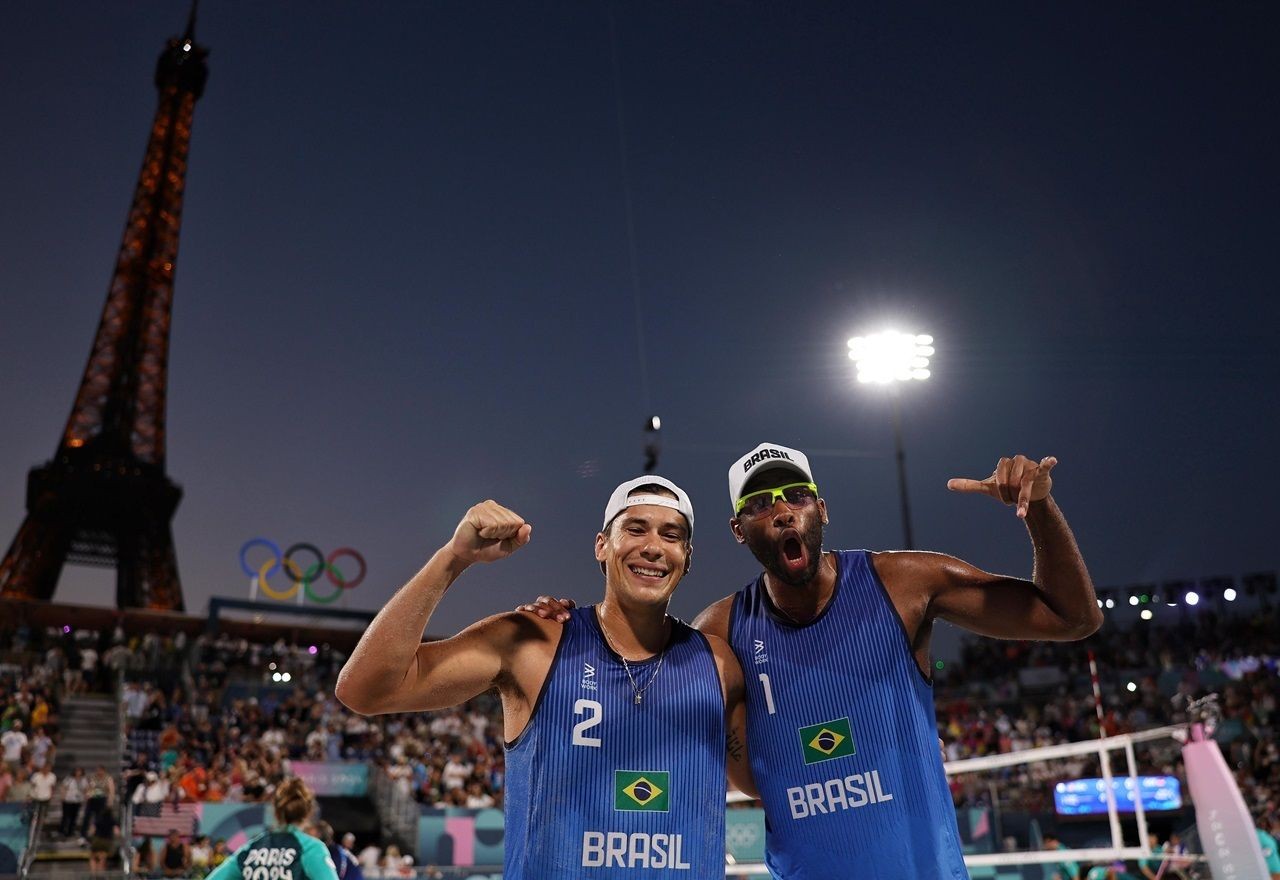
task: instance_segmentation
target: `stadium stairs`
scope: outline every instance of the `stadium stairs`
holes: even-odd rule
[[[79,878],[87,875],[89,846],[81,843],[78,830],[66,839],[57,834],[61,818],[60,790],[62,781],[76,767],[82,767],[88,776],[100,764],[115,776],[118,802],[112,806],[118,817],[121,786],[119,775],[122,758],[122,736],[119,704],[115,696],[108,694],[81,694],[63,698],[60,716],[61,735],[55,756],[54,771],[59,781],[59,790],[44,817],[37,839],[29,876],[33,878]]]

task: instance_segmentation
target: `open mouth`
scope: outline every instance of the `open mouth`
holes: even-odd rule
[[[802,570],[807,563],[807,552],[797,533],[793,529],[784,532],[779,544],[781,560],[787,569],[794,571]]]
[[[628,566],[629,570],[634,574],[644,579],[657,580],[661,580],[667,576],[668,570],[654,567],[638,565],[633,564]]]

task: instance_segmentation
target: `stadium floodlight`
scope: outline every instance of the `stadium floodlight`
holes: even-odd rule
[[[1129,681],[1126,686],[1127,690],[1132,693],[1137,691],[1138,686],[1134,681]]]
[[[1105,604],[1107,609],[1115,609],[1115,599],[1110,597],[1105,600]]]
[[[1137,606],[1139,603],[1139,597],[1136,595],[1129,595],[1129,604],[1132,606]]]
[[[1154,617],[1153,611],[1149,608],[1145,608],[1141,611],[1140,615],[1143,620],[1150,620]]]
[[[1235,601],[1237,597],[1237,591],[1233,588],[1228,588],[1223,591],[1222,597],[1227,601],[1231,602]]]
[[[1188,591],[1185,596],[1185,601],[1187,605],[1194,606],[1198,604],[1200,600],[1200,597],[1198,593],[1194,591]]]
[[[848,338],[848,357],[856,363],[858,383],[873,384],[891,389],[894,432],[905,549],[914,549],[905,466],[905,456],[901,423],[901,411],[898,388],[903,382],[924,381],[930,377],[929,362],[935,352],[932,335],[902,333],[895,330],[887,330],[883,332]]]
[[[880,333],[853,337],[848,340],[848,356],[857,364],[857,378],[860,383],[873,383],[883,385],[914,380],[923,381],[930,377],[929,362],[931,356],[935,353],[932,336],[925,334],[905,334],[891,329]]]

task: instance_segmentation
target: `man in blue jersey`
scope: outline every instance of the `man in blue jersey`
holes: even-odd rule
[[[1002,458],[990,478],[950,480],[952,491],[987,494],[1015,508],[1031,535],[1034,560],[1032,581],[991,574],[951,556],[922,552],[823,551],[823,537],[829,514],[805,455],[798,450],[765,442],[744,455],[729,468],[731,531],[765,569],[750,585],[704,610],[694,626],[728,641],[742,664],[747,691],[749,755],[767,819],[766,860],[775,878],[872,878],[876,880],[926,880],[967,878],[951,798],[938,752],[930,673],[930,640],[935,620],[942,619],[984,635],[1000,638],[1065,640],[1085,638],[1102,623],[1092,584],[1067,523],[1050,495],[1055,459]],[[565,611],[558,603],[542,601],[537,613],[562,619]]]
[[[666,878],[723,878],[726,750],[735,773],[747,773],[740,729],[744,719],[742,671],[725,641],[705,635],[666,614],[669,598],[689,568],[694,515],[688,495],[664,477],[646,476],[620,484],[609,499],[594,554],[605,576],[605,597],[598,605],[574,610],[564,625],[515,612],[488,617],[446,640],[422,642],[424,630],[446,590],[472,564],[503,559],[530,541],[531,525],[514,512],[490,500],[470,508],[449,540],[376,616],[340,674],[336,696],[351,709],[364,714],[429,710],[453,706],[495,687],[503,702],[506,749],[504,880],[567,880],[585,877]]]
[[[952,491],[987,494],[1015,508],[1030,533],[1034,554],[1033,581],[991,574],[948,555],[920,552],[823,552],[823,531],[829,516],[805,454],[797,450],[765,442],[730,467],[731,531],[764,567],[764,572],[738,593],[715,604],[699,617],[698,626],[728,639],[747,672],[749,748],[768,821],[767,861],[776,875],[791,880],[836,876],[900,880],[966,877],[951,798],[938,754],[930,675],[930,640],[935,620],[942,619],[989,637],[1024,639],[1080,639],[1095,631],[1102,621],[1092,584],[1067,523],[1050,495],[1055,459],[1002,458],[987,480],[956,479],[947,484]]]

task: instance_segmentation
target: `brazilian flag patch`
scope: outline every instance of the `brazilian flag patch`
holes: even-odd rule
[[[631,771],[615,770],[615,811],[644,811],[665,812],[669,811],[669,773],[665,771]]]
[[[851,733],[849,719],[847,717],[800,728],[798,732],[804,759],[806,765],[817,763],[855,754],[855,744]]]

